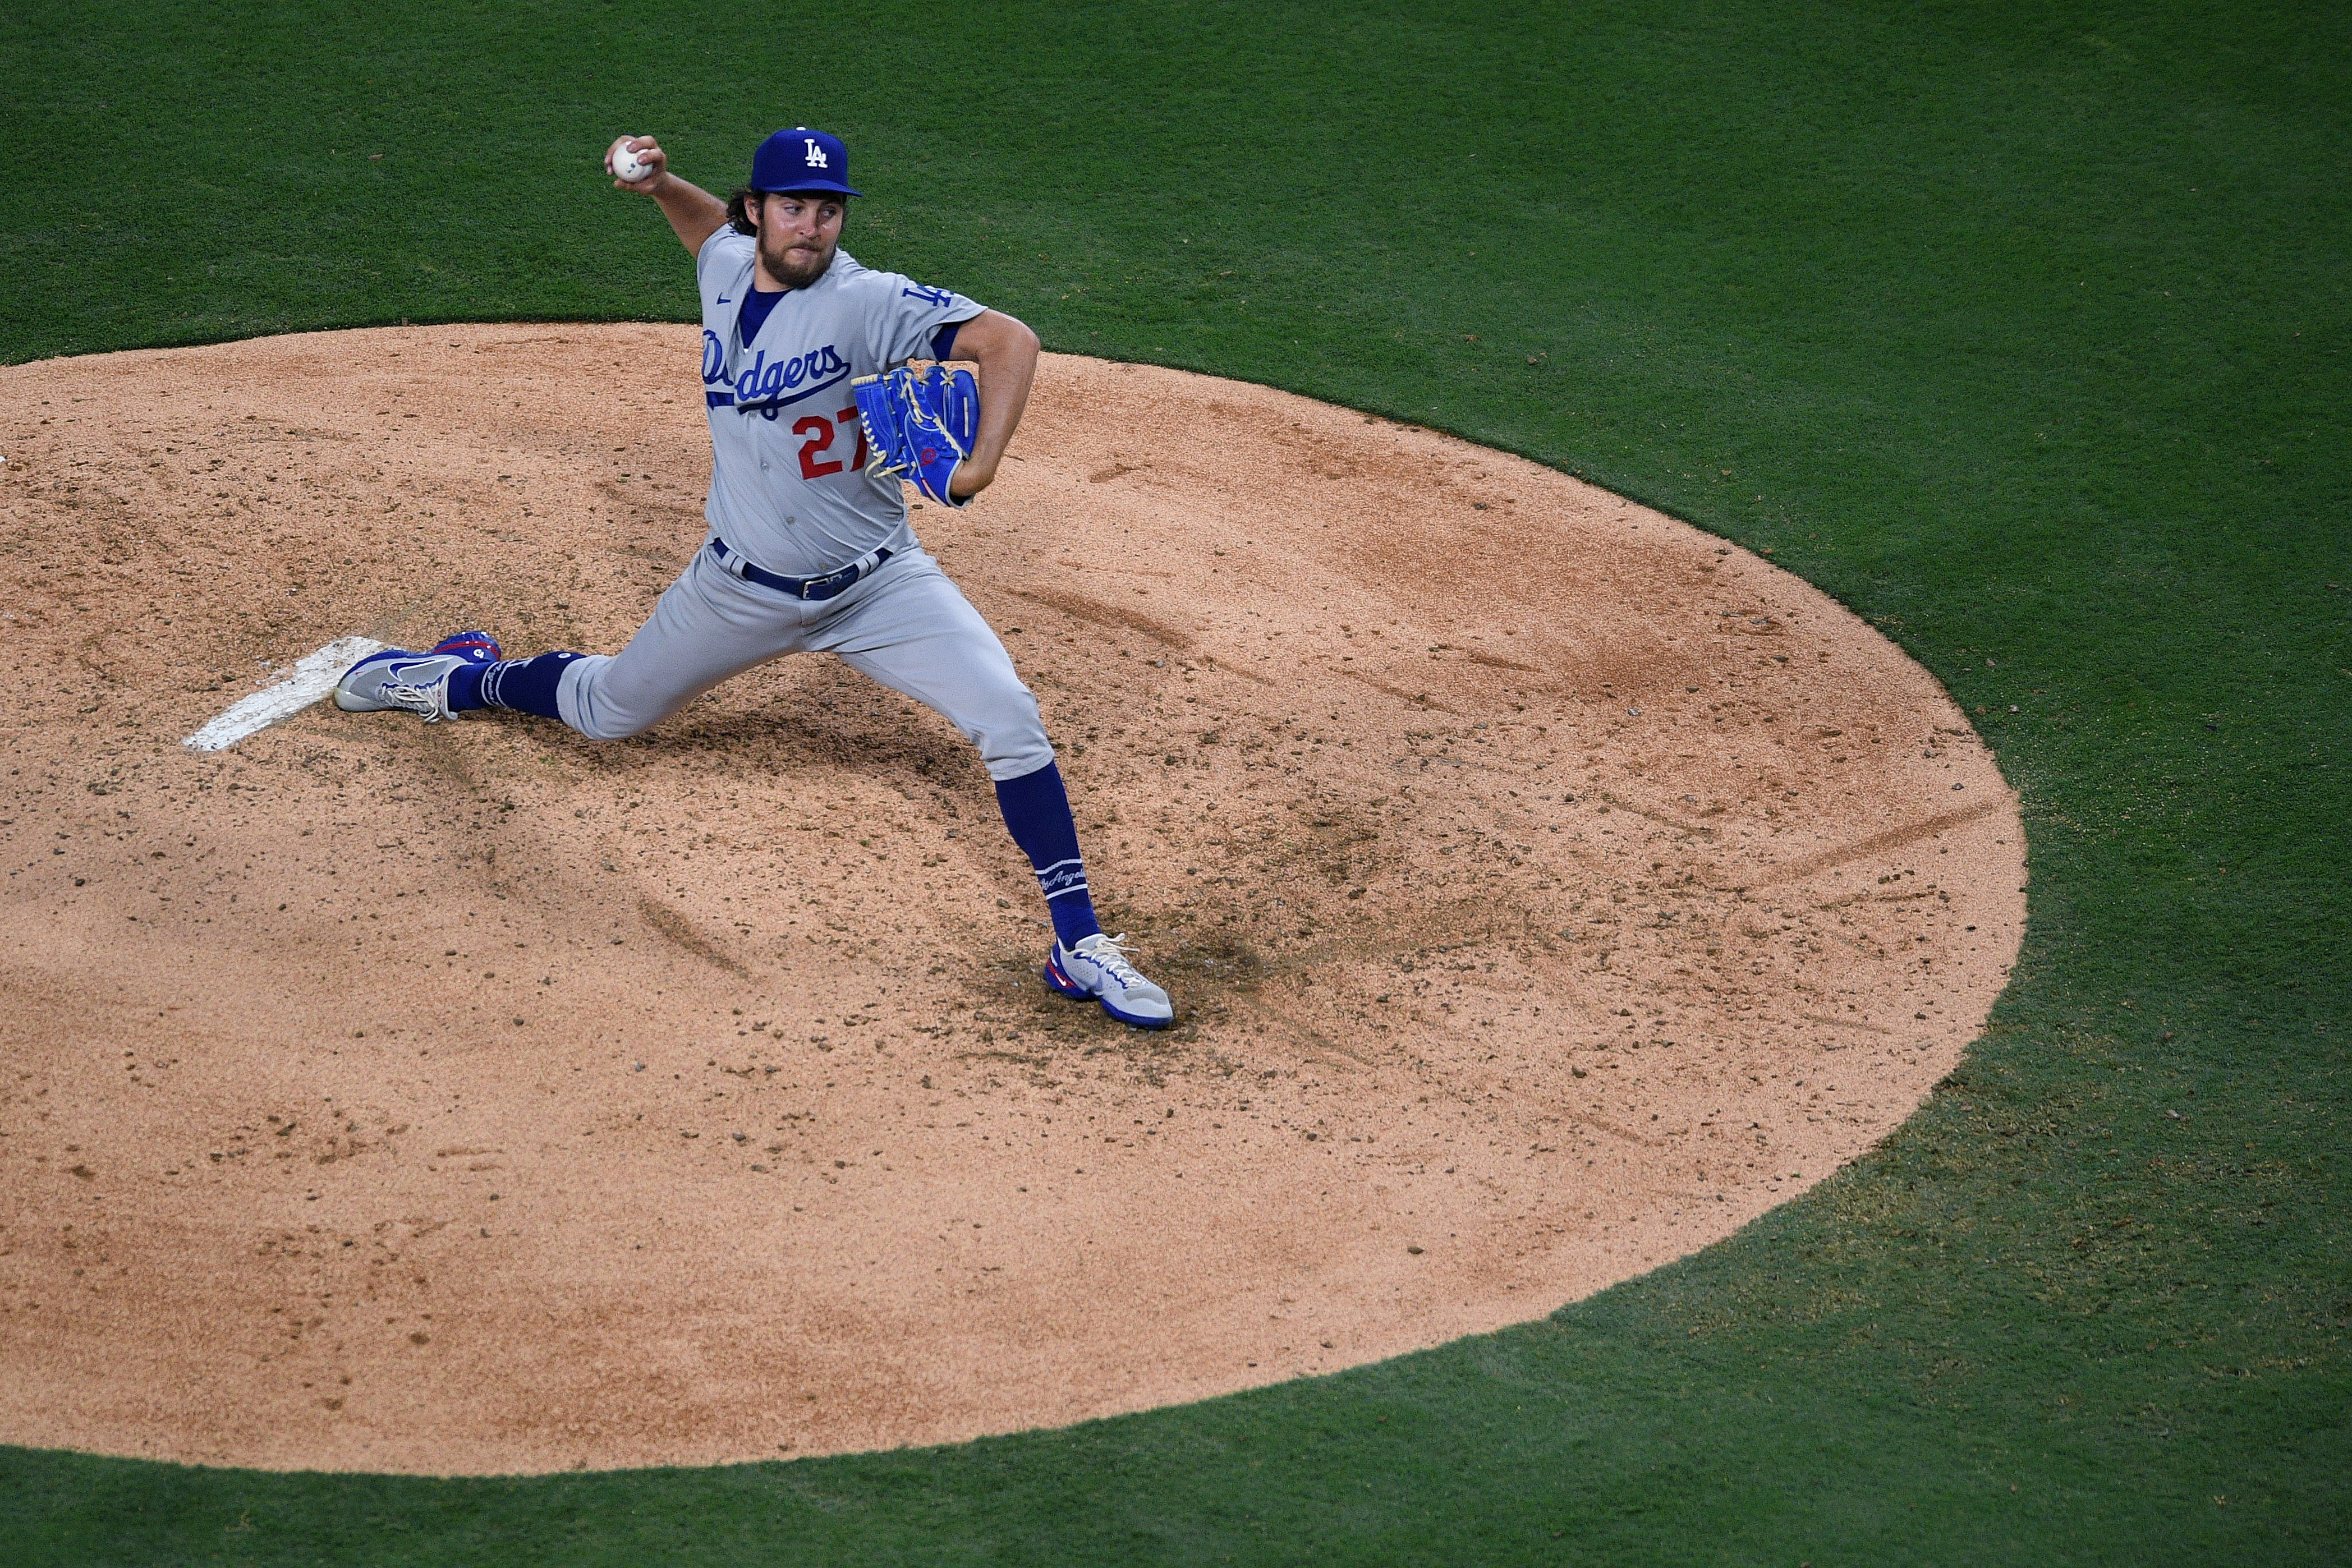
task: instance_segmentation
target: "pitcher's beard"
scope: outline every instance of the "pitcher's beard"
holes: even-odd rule
[[[814,261],[796,262],[787,247],[768,248],[763,243],[760,256],[764,268],[771,277],[788,288],[806,287],[820,278],[828,268],[835,252],[829,248]]]

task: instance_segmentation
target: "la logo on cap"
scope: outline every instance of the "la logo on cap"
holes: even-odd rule
[[[762,141],[753,154],[751,189],[772,193],[829,193],[856,197],[859,193],[845,183],[850,162],[848,150],[839,138],[803,124],[776,131]]]

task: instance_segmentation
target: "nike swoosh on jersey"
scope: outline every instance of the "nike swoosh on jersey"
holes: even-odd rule
[[[721,296],[717,298],[717,303],[723,304],[730,302],[728,297]]]

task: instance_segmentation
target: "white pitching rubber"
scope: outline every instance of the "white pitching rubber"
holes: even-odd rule
[[[338,640],[296,660],[290,678],[243,698],[185,738],[183,745],[194,751],[212,752],[228,748],[257,732],[291,716],[331,694],[343,673],[359,661],[391,645],[354,634]]]

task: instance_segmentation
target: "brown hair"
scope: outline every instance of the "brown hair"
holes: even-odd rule
[[[749,216],[748,206],[753,199],[762,197],[764,193],[746,186],[739,187],[731,193],[727,205],[727,219],[733,230],[740,235],[751,235],[757,234],[757,226]]]
[[[793,194],[789,192],[763,192],[749,186],[738,187],[731,194],[727,204],[727,220],[736,233],[746,235],[756,235],[757,226],[749,214],[751,204],[768,194]],[[835,201],[846,209],[849,198],[837,192],[813,192],[805,193],[824,200]]]

